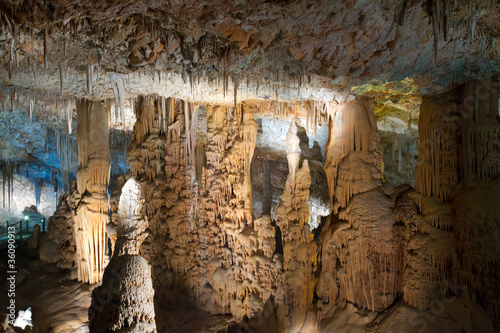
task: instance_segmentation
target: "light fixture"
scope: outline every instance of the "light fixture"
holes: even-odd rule
[[[24,219],[27,220],[29,219],[29,216],[25,215],[27,216],[24,216]]]

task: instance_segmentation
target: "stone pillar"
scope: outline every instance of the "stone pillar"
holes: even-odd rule
[[[318,304],[324,316],[335,306],[343,307],[347,301],[359,307],[378,312],[392,304],[400,287],[399,271],[401,254],[396,247],[394,240],[392,214],[392,201],[384,192],[382,186],[382,157],[372,99],[365,97],[360,97],[337,108],[330,108],[330,133],[326,148],[325,165],[332,205],[332,214],[328,222],[323,228],[320,236],[322,247],[321,259],[322,267],[317,284]]]
[[[78,272],[78,281],[92,284],[100,282],[104,268],[104,258],[107,238],[105,230],[109,220],[108,213],[109,209],[108,186],[110,171],[109,133],[108,114],[103,102],[80,99],[77,104],[77,118],[78,122],[77,137],[79,167],[77,173],[77,190],[82,199],[81,203],[76,212],[75,221],[76,261]]]

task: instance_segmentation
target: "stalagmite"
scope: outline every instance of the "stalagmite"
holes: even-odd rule
[[[117,230],[117,239],[114,254],[104,272],[102,285],[92,291],[92,301],[89,311],[89,326],[90,332],[100,332],[104,329],[108,332],[155,333],[156,329],[154,305],[153,301],[154,295],[151,276],[151,269],[148,263],[139,253],[139,249],[143,241],[148,235],[146,231],[148,224],[141,212],[144,204],[144,197],[140,184],[133,179],[129,179],[123,187],[118,210],[119,220]]]
[[[82,196],[82,204],[78,207],[75,219],[75,233],[77,256],[78,279],[83,282],[92,284],[100,281],[104,267],[104,252],[106,244],[105,230],[108,219],[108,193],[107,189],[110,171],[109,134],[107,112],[102,102],[92,101],[82,99],[77,102],[78,129],[77,133],[78,155],[77,190]]]
[[[40,250],[40,258],[43,262],[54,263],[58,267],[62,269],[71,269],[75,268],[76,262],[76,245],[74,227],[74,212],[78,203],[76,196],[76,182],[73,182],[72,191],[63,193],[59,199],[56,212],[48,219],[47,237],[43,239]]]
[[[313,274],[317,249],[316,242],[310,238],[310,229],[308,224],[309,214],[308,202],[311,179],[308,161],[304,159],[302,168],[299,168],[299,139],[297,135],[296,120],[293,118],[287,136],[287,155],[289,167],[289,172],[282,197],[276,212],[276,223],[282,232],[283,242],[283,258],[285,301],[283,310],[278,309],[278,313],[283,313],[283,317],[279,319],[282,326],[279,330],[289,332],[299,332],[304,325],[309,306],[312,302],[315,285]]]

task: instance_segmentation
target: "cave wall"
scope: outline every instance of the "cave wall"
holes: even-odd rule
[[[129,153],[130,176],[141,182],[145,198],[143,212],[148,222],[148,236],[141,248],[141,253],[151,265],[155,299],[162,307],[194,306],[216,314],[229,313],[239,319],[261,322],[263,317],[272,318],[278,331],[297,332],[317,329],[320,321],[333,319],[337,313],[353,307],[373,313],[382,312],[401,298],[416,309],[427,309],[440,297],[467,295],[497,321],[499,294],[496,270],[499,263],[498,168],[499,159],[498,82],[492,79],[471,82],[447,94],[425,97],[421,106],[419,149],[415,188],[405,183],[395,188],[383,181],[382,152],[371,98],[361,96],[341,104],[332,101],[329,107],[329,137],[326,144],[324,168],[319,167],[323,156],[303,139],[307,134],[298,117],[291,119],[283,154],[257,147],[259,135],[256,106],[242,102],[236,106],[205,105],[153,95],[140,97],[134,102],[137,121]],[[329,215],[315,231],[311,223],[314,206],[311,202],[316,185],[327,193]],[[75,190],[76,196],[64,197],[54,218],[61,232],[83,197]],[[117,204],[125,177],[119,177],[110,201],[112,213],[106,232],[114,244],[119,223]],[[72,242],[62,247],[60,239],[52,237],[52,242],[60,248],[60,268],[72,268]],[[272,194],[272,201],[261,200],[257,207],[265,207],[257,218],[254,214],[256,190],[258,195]]]
[[[419,263],[429,267],[419,268],[421,278],[431,275],[439,283],[425,288],[430,295],[409,303],[419,307],[426,307],[434,297],[451,292],[456,294],[465,293],[483,307],[498,324],[498,279],[495,273],[499,263],[498,240],[498,211],[493,202],[498,202],[498,177],[500,170],[500,125],[498,115],[498,98],[499,90],[498,77],[482,80],[475,80],[457,88],[454,93],[433,96],[424,100],[421,107],[419,158],[416,170],[416,193],[412,194],[418,213],[414,215],[420,230],[409,243],[410,247],[420,239],[420,253],[427,257],[424,261],[434,265]]]

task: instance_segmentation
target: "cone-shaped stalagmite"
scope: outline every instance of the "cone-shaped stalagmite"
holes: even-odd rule
[[[140,184],[131,178],[123,187],[118,210],[119,219],[117,231],[117,240],[114,254],[105,270],[101,286],[93,290],[91,307],[89,309],[90,332],[94,333],[103,332],[154,333],[156,329],[153,298],[154,294],[152,283],[150,266],[147,262],[139,253],[139,248],[147,235],[146,231],[148,224],[141,211],[144,204],[144,198]]]

